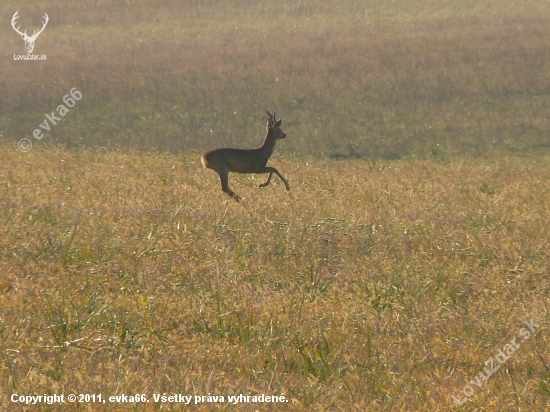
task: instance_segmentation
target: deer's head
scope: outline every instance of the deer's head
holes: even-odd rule
[[[18,25],[16,28],[16,21],[19,16],[17,10],[13,17],[11,23],[13,28],[17,33],[21,35],[22,39],[25,41],[25,45],[27,53],[31,54],[33,51],[37,37],[39,36],[46,26],[49,20],[48,16],[45,12],[43,25],[40,30],[34,30],[33,35],[28,36],[26,32],[21,32]]]
[[[268,117],[267,129],[269,134],[276,140],[283,139],[287,136],[286,135],[280,128],[281,123],[281,119],[277,120],[276,121],[275,112],[271,114],[270,112],[266,110],[266,113]]]

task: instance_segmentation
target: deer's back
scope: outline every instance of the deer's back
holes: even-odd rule
[[[247,149],[223,148],[213,150],[203,155],[202,161],[205,167],[216,170],[225,165],[227,166],[228,171],[240,173],[253,173],[265,166],[270,154],[268,155],[259,149]]]

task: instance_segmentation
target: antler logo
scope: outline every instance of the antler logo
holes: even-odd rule
[[[16,21],[19,16],[17,10],[12,19],[11,23],[13,28],[17,33],[21,35],[22,39],[25,41],[25,46],[28,54],[32,53],[34,48],[36,39],[42,32],[45,28],[49,20],[48,16],[45,12],[43,25],[40,30],[34,30],[33,35],[29,37],[26,32],[21,32],[17,26],[16,28]]]

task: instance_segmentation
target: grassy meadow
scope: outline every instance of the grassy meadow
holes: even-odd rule
[[[79,2],[6,0],[0,14],[0,325],[0,410],[138,410],[441,411],[446,410],[543,411],[550,408],[550,340],[548,336],[550,281],[550,6],[547,1],[469,0],[443,1],[262,1],[88,0]],[[200,154],[218,146],[250,147],[260,145],[265,132],[264,109],[275,110],[288,137],[277,144],[271,163],[290,181],[289,193],[275,175],[269,188],[257,188],[266,176],[230,174],[230,186],[244,201],[237,204],[220,190],[218,175],[200,165]],[[149,403],[92,402],[26,406],[9,401],[12,395],[73,394],[146,395]],[[12,55],[25,53],[24,43],[8,24],[17,9],[21,28],[39,28],[45,11],[51,20],[37,40],[34,53],[48,55],[46,61],[17,61]],[[39,141],[31,135],[74,86],[84,97]],[[492,376],[479,380],[486,362],[515,338],[519,346]],[[154,401],[153,395],[225,396],[225,402],[190,404]],[[228,395],[285,395],[285,403],[227,403]],[[33,148],[25,154],[16,148],[20,138],[32,140]],[[540,326],[524,340],[519,339],[530,319]],[[466,400],[460,407],[451,396]]]
[[[401,158],[412,155],[421,156],[464,154],[476,156],[499,149],[513,152],[549,148],[550,34],[548,1],[461,0],[438,2],[424,0],[300,2],[139,0],[135,1],[84,1],[78,4],[55,1],[8,1],[0,13],[0,21],[6,22],[0,34],[1,77],[0,82],[0,139],[11,145],[24,136],[30,138],[47,113],[55,110],[73,86],[85,96],[62,121],[37,144],[56,144],[70,149],[81,146],[150,149],[178,153],[201,152],[218,145],[246,147],[260,142],[265,109],[278,111],[292,137],[278,151],[339,157]],[[46,9],[51,21],[36,42],[35,54],[47,54],[47,61],[13,62],[13,54],[24,54],[24,43],[8,24],[15,10],[19,10],[21,27],[39,28]]]

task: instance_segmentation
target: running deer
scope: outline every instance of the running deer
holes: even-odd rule
[[[272,114],[266,110],[268,118],[267,133],[263,144],[260,148],[250,149],[222,148],[213,150],[203,155],[201,160],[204,166],[215,171],[219,175],[221,180],[222,190],[237,201],[241,198],[230,189],[228,183],[228,172],[245,173],[252,173],[256,174],[269,173],[267,180],[258,186],[263,188],[269,185],[273,173],[280,177],[284,184],[287,190],[290,190],[289,184],[276,168],[267,166],[266,165],[269,159],[272,154],[277,140],[284,139],[287,135],[280,129],[281,119],[276,121],[275,112]]]

